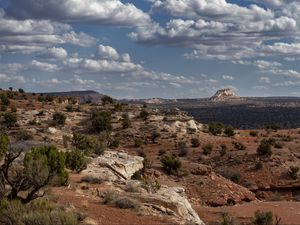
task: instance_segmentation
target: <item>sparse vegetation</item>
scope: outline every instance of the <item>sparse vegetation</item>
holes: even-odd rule
[[[275,220],[273,214],[273,213],[269,211],[267,212],[262,212],[258,210],[257,210],[252,220],[253,225],[281,225],[281,218],[277,218],[279,217],[275,216]]]
[[[122,125],[123,129],[126,129],[131,127],[131,123],[128,113],[124,113],[122,116]]]
[[[0,139],[2,140],[1,149],[2,155],[5,155],[6,159],[4,163],[1,167],[1,179],[6,188],[5,189],[5,197],[9,197],[10,200],[16,199],[20,200],[24,203],[28,203],[37,198],[40,197],[39,192],[41,189],[50,184],[55,185],[65,185],[68,179],[68,175],[64,168],[65,166],[65,158],[63,153],[59,152],[57,148],[53,146],[45,146],[34,148],[27,152],[23,160],[23,167],[16,168],[12,166],[23,152],[23,148],[16,151],[11,151],[5,135]],[[23,195],[19,195],[21,191]]]
[[[55,112],[53,115],[53,120],[52,118],[53,124],[53,125],[57,126],[58,125],[63,125],[61,126],[65,125],[66,117],[66,115],[64,113],[60,112]]]
[[[263,140],[262,140],[258,148],[257,149],[257,154],[261,156],[266,156],[270,157],[272,154],[271,144],[269,143],[270,142],[265,140],[265,139]]]
[[[207,144],[202,147],[203,151],[203,154],[206,155],[210,155],[213,149],[213,144],[211,143],[209,143]]]
[[[96,145],[93,139],[85,135],[75,132],[74,134],[73,132],[72,142],[72,146],[82,151],[87,155],[94,152]]]
[[[92,110],[91,116],[92,130],[97,133],[99,133],[105,131],[110,131],[112,130],[111,117],[111,113],[107,111]]]
[[[5,114],[4,112],[2,124],[8,128],[10,128],[16,125],[17,121],[17,115],[15,113],[7,112]]]
[[[200,146],[200,142],[198,138],[192,138],[191,141],[192,147],[195,148],[199,147]]]
[[[139,116],[142,120],[146,121],[148,118],[149,117],[149,113],[146,109],[142,109]]]
[[[224,133],[227,137],[231,137],[235,135],[235,132],[233,126],[229,125],[227,125],[226,127],[225,125]]]
[[[258,132],[256,131],[251,131],[249,132],[250,136],[255,137],[259,136],[258,135]]]
[[[245,150],[246,148],[246,147],[243,143],[239,142],[233,142],[233,144],[236,150]]]
[[[104,105],[104,106],[108,104],[113,104],[114,103],[114,99],[112,97],[108,96],[104,96],[101,100],[102,100],[102,105]]]
[[[298,177],[299,167],[295,166],[290,166],[288,171],[288,175],[293,179],[296,180]]]
[[[170,174],[177,175],[178,175],[179,169],[181,168],[182,164],[179,158],[174,155],[163,155],[161,159],[161,162],[165,171]]]
[[[181,157],[183,157],[187,155],[188,153],[188,149],[186,143],[187,142],[180,141],[182,142],[178,142],[177,145],[177,150],[179,151],[178,155]]]
[[[219,122],[210,122],[208,125],[208,129],[210,133],[214,135],[218,135],[222,134],[224,128],[224,124],[223,124]]]
[[[87,160],[85,157],[84,153],[78,149],[74,149],[74,150],[67,152],[66,153],[66,167],[71,170],[75,172],[79,173],[83,170],[87,168]]]
[[[226,155],[227,151],[227,146],[225,144],[221,144],[221,146],[219,147],[221,147],[219,151],[219,153],[221,157],[225,155]]]
[[[136,138],[134,141],[134,147],[136,147],[137,148],[142,146],[144,142],[143,141],[141,138]]]
[[[79,220],[78,215],[74,212],[55,205],[55,204],[49,201],[45,200],[38,200],[26,205],[21,203],[21,202],[16,200],[10,201],[6,199],[1,201],[0,202],[0,223],[4,225],[10,225],[8,224],[15,225],[79,225]]]

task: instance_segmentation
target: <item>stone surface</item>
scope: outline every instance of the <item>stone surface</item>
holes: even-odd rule
[[[221,89],[223,90],[218,90],[215,94],[215,95],[210,98],[210,100],[215,101],[224,101],[238,99],[241,97],[238,97],[232,89]]]
[[[89,164],[87,169],[83,171],[84,174],[90,176],[103,180],[107,181],[126,180],[130,179],[135,173],[143,168],[143,158],[141,157],[128,155],[126,152],[106,151],[103,155],[93,159],[91,163]]]

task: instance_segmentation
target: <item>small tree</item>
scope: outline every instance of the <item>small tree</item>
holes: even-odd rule
[[[205,155],[207,155],[211,154],[211,153],[213,149],[213,144],[209,143],[210,144],[207,144],[202,147],[203,151],[204,156]]]
[[[147,120],[149,116],[149,112],[145,109],[142,109],[140,113],[139,117],[145,121]]]
[[[106,111],[103,111],[93,110],[91,116],[92,129],[97,133],[99,133],[105,131],[110,131],[112,130],[111,117],[111,113]]]
[[[214,135],[218,135],[222,134],[224,127],[225,126],[221,123],[217,122],[210,122],[208,125],[208,129],[210,133]]]
[[[192,147],[195,148],[199,147],[200,146],[200,142],[198,138],[192,138],[191,141]]]
[[[7,112],[3,115],[3,124],[7,127],[9,128],[15,126],[15,125],[17,121],[17,117],[15,113]]]
[[[53,121],[54,125],[64,125],[66,120],[66,115],[64,113],[60,112],[55,112],[53,115]]]
[[[79,133],[75,132],[73,133],[72,142],[72,147],[73,145],[76,149],[80,150],[86,154],[89,154],[95,151],[96,145],[94,141],[90,138],[89,137]]]
[[[258,148],[257,149],[257,154],[261,156],[270,156],[272,155],[271,144],[265,140],[262,140]]]
[[[131,123],[128,113],[126,113],[122,115],[122,125],[123,129],[127,129],[127,128],[131,127]]]
[[[104,96],[101,100],[102,100],[102,105],[104,106],[108,104],[113,104],[114,103],[114,99],[112,97],[108,96]]]
[[[0,134],[0,162],[4,156],[5,156],[8,151],[10,147],[10,143],[9,138],[6,134]]]
[[[182,164],[179,158],[174,155],[163,155],[162,159],[161,157],[161,162],[165,171],[170,174],[177,175],[180,168],[181,168]]]
[[[20,88],[18,90],[19,93],[25,93],[24,89]]]
[[[83,152],[78,149],[75,149],[71,151],[66,153],[66,166],[69,170],[70,169],[75,172],[79,173],[83,170],[87,168],[87,161]]]
[[[152,143],[155,143],[157,139],[158,138],[162,135],[156,130],[154,130],[151,135],[151,139]]]
[[[8,97],[7,96],[7,95],[2,94],[1,97],[1,104],[5,106],[9,106],[10,105],[10,101]]]
[[[52,146],[45,146],[41,147],[35,148],[25,154],[23,161],[23,166],[21,166],[15,162],[23,152],[23,149],[15,151],[11,150],[6,153],[5,161],[4,162],[0,169],[0,178],[7,188],[6,189],[6,196],[10,199],[20,199],[23,203],[27,203],[40,196],[38,193],[41,189],[50,184],[55,185],[63,185],[67,183],[68,175],[64,168],[65,164],[65,159],[64,154],[58,151],[56,147]],[[18,194],[22,191],[22,195]]]
[[[220,148],[221,146],[221,149],[219,151],[220,156],[222,156],[226,155],[227,151],[227,146],[225,144],[221,144]]]
[[[186,144],[187,143],[182,141],[177,144],[177,149],[179,152],[178,156],[179,155],[181,157],[183,157],[187,155],[188,153],[188,149]]]
[[[233,126],[229,125],[227,125],[226,127],[225,125],[224,133],[227,137],[231,137],[235,135],[235,134]]]
[[[258,210],[257,212],[256,210],[253,220],[253,224],[256,225],[273,225],[273,213],[271,212],[262,212]]]

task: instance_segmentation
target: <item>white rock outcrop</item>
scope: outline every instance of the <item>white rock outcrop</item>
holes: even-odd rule
[[[96,158],[92,159],[92,162],[88,166],[87,170],[81,171],[86,175],[91,176],[97,178],[101,180],[111,181],[122,180],[127,180],[131,178],[135,173],[143,168],[143,158],[138,156],[132,156],[125,152],[105,151],[104,154]]]
[[[219,90],[210,98],[210,100],[215,101],[222,101],[233,100],[240,99],[240,97],[236,95],[234,91],[233,90],[228,88],[229,89],[225,89]]]
[[[156,194],[158,197],[176,207],[176,211],[175,213],[186,221],[199,225],[204,225],[203,221],[200,219],[198,215],[192,207],[185,194],[185,192],[184,188],[180,187],[161,187]]]

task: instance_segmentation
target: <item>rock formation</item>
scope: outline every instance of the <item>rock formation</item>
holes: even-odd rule
[[[221,89],[223,90],[218,90],[210,99],[210,100],[215,101],[221,101],[236,100],[241,98],[235,94],[235,92],[231,89]]]

